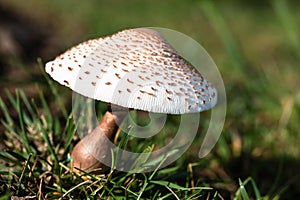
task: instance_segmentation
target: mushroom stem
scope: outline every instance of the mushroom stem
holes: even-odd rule
[[[98,169],[100,170],[96,172],[105,172],[110,168],[103,163],[111,163],[111,146],[109,145],[109,141],[113,142],[118,128],[118,124],[123,120],[127,113],[124,109],[119,109],[113,112],[107,111],[98,125],[93,131],[86,136],[79,142],[75,146],[71,154],[73,161],[73,167],[78,168],[82,170],[87,170]]]

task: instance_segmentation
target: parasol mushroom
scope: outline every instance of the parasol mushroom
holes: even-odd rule
[[[71,155],[74,161],[74,166],[83,170],[99,168],[100,167],[105,168],[100,159],[111,159],[109,150],[103,142],[103,137],[107,137],[110,141],[114,140],[117,125],[121,122],[125,115],[128,108],[158,113],[179,114],[199,112],[212,108],[217,103],[217,90],[203,76],[184,59],[180,56],[174,48],[167,42],[161,34],[154,30],[147,28],[136,28],[122,31],[110,36],[86,41],[72,48],[46,64],[46,71],[53,79],[70,88],[75,92],[87,97],[109,103],[114,106],[113,112],[107,111],[102,120],[96,128],[79,142],[74,148]]]

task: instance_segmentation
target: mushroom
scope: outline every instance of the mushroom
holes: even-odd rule
[[[211,108],[217,103],[217,92],[210,82],[209,82],[183,58],[177,52],[166,40],[162,35],[153,29],[145,28],[137,28],[122,31],[110,36],[86,41],[70,49],[46,64],[46,71],[53,79],[70,88],[75,92],[87,97],[105,102],[110,103],[114,109],[106,112],[98,126],[75,146],[71,154],[74,162],[74,166],[83,170],[99,168],[106,168],[100,160],[105,159],[111,160],[110,151],[102,138],[107,138],[111,141],[114,141],[117,126],[125,117],[127,108],[159,113],[178,114],[200,112]]]

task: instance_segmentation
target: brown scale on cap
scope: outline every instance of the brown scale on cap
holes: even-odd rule
[[[69,84],[70,83],[66,80],[62,81],[67,84],[68,86]]]
[[[116,73],[115,72],[115,76],[119,79],[121,79],[120,74]]]

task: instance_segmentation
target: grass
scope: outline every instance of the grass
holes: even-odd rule
[[[205,46],[219,67],[225,83],[228,100],[226,122],[221,137],[213,150],[206,158],[199,160],[197,153],[202,140],[201,136],[196,137],[191,147],[181,158],[168,167],[148,173],[131,173],[119,172],[113,169],[106,175],[96,176],[89,172],[81,175],[71,171],[70,152],[77,140],[76,127],[65,98],[60,97],[61,87],[40,73],[38,68],[30,68],[36,64],[22,64],[22,60],[17,61],[17,65],[24,70],[28,68],[31,74],[40,77],[33,83],[41,86],[34,86],[37,95],[33,98],[22,89],[11,90],[1,94],[0,105],[3,135],[2,146],[0,153],[0,199],[8,199],[13,196],[41,199],[152,199],[295,199],[299,196],[299,178],[300,158],[299,146],[300,94],[298,89],[300,82],[299,75],[299,16],[298,11],[299,5],[292,1],[284,1],[276,0],[258,5],[248,2],[231,1],[224,3],[217,3],[213,1],[154,1],[155,3],[136,1],[131,2],[113,1],[104,4],[100,1],[85,2],[74,4],[70,1],[41,1],[31,0],[26,3],[12,0],[13,4],[25,13],[31,13],[33,4],[37,9],[33,17],[44,19],[53,17],[59,29],[56,33],[63,43],[55,53],[90,37],[109,34],[128,27],[145,26],[159,26],[172,28],[190,35]],[[164,139],[161,135],[141,146],[131,138],[121,137],[119,144],[134,151],[151,151],[154,145],[161,144]],[[4,77],[3,85],[13,84],[14,80]],[[20,88],[28,83],[26,81],[17,83]],[[168,126],[172,127],[173,118]]]
[[[175,177],[179,170],[178,166],[142,174],[134,173],[117,172],[112,168],[108,175],[96,176],[90,172],[86,172],[82,175],[72,172],[71,168],[69,152],[72,147],[71,143],[75,133],[75,126],[73,118],[70,116],[64,119],[66,126],[61,128],[61,121],[58,117],[51,114],[50,109],[40,88],[36,88],[39,89],[41,109],[39,109],[36,102],[27,98],[22,90],[16,90],[15,94],[7,93],[10,103],[17,112],[18,123],[15,123],[13,117],[9,115],[8,108],[0,98],[0,105],[1,109],[6,115],[2,122],[6,129],[5,133],[8,140],[5,143],[7,150],[1,151],[0,156],[3,162],[0,166],[1,188],[2,198],[7,198],[11,196],[32,196],[39,199],[76,198],[84,199],[91,198],[104,198],[109,196],[114,199],[125,198],[143,199],[147,197],[164,199],[170,197],[192,199],[196,197],[210,192],[213,189],[202,184],[195,186],[191,185],[190,180],[185,180],[183,185],[177,184],[177,180],[173,182],[168,179],[181,179],[184,177]],[[188,173],[188,171],[183,170],[182,173]],[[127,142],[121,141],[120,145]]]

